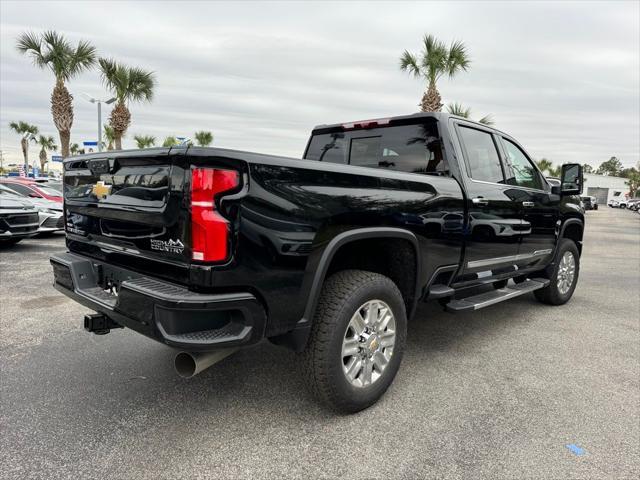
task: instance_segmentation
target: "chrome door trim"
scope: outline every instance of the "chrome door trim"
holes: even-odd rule
[[[467,265],[468,268],[475,268],[519,261],[526,260],[532,258],[549,254],[554,251],[551,249],[545,249],[543,250],[537,250],[531,253],[527,254],[519,254],[510,256],[498,257],[468,262]]]

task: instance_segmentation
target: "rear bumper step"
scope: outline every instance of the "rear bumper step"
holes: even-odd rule
[[[526,294],[538,289],[546,287],[549,283],[549,279],[535,278],[521,283],[463,298],[453,300],[446,304],[446,309],[452,312],[456,312],[476,310],[522,295]]]
[[[54,287],[79,303],[105,316],[109,321],[132,329],[162,343],[189,351],[207,351],[236,346],[243,346],[258,342],[263,337],[266,321],[265,310],[255,297],[248,292],[216,294],[193,292],[184,287],[141,275],[137,273],[70,253],[53,255],[50,260],[54,271]]]

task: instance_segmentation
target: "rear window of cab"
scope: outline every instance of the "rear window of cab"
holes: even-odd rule
[[[333,132],[313,135],[304,159],[373,168],[379,168],[416,173],[445,175],[450,172],[442,151],[441,140],[435,123],[418,124]]]

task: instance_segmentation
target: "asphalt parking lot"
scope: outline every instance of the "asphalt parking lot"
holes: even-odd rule
[[[639,478],[640,470],[640,215],[625,211],[604,208],[587,213],[587,227],[580,280],[572,302],[559,308],[539,305],[531,294],[472,314],[447,314],[436,304],[422,305],[408,332],[408,349],[399,375],[386,396],[376,406],[353,416],[335,416],[315,403],[303,386],[293,353],[266,343],[233,355],[190,381],[179,378],[172,369],[173,350],[125,329],[100,337],[83,332],[82,317],[88,311],[52,289],[49,254],[65,249],[62,236],[28,240],[0,252],[0,329],[1,398],[0,473],[1,478],[315,478]]]

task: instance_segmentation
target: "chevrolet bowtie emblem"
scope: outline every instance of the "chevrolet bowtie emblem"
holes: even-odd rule
[[[98,181],[93,187],[92,192],[98,199],[102,199],[104,198],[111,193],[111,189],[112,187],[111,185],[107,185],[102,181]]]

